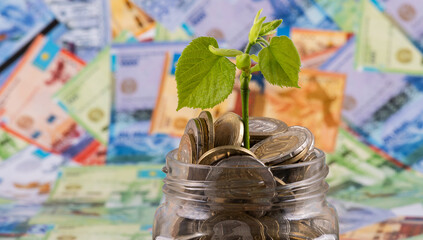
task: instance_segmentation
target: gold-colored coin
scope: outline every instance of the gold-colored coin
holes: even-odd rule
[[[213,148],[214,146],[214,142],[215,134],[214,129],[213,118],[210,112],[208,111],[202,111],[199,115],[198,119],[203,119],[207,128],[207,150],[209,150]]]
[[[197,151],[196,149],[194,136],[191,134],[187,133],[182,136],[178,150],[177,154],[178,160],[184,163],[192,164],[196,162],[197,158],[196,153],[197,155]]]
[[[280,133],[272,136],[260,142],[253,147],[251,151],[255,153],[260,160],[267,165],[276,165],[293,158],[306,149],[310,144],[310,139],[307,139],[307,133],[301,129],[294,128],[294,129],[289,128],[286,132]]]
[[[254,154],[254,153],[249,150],[242,147],[230,146],[220,146],[212,149],[208,151],[202,155],[198,162],[198,164],[205,165],[216,165],[220,160],[233,156],[249,156],[253,157],[257,159],[257,158]]]
[[[203,125],[199,119],[195,118],[189,120],[186,126],[184,134],[190,134],[194,137],[195,143],[196,155],[197,159],[194,159],[193,163],[197,163],[198,158],[205,152],[205,143]]]
[[[230,145],[237,146],[241,146],[243,141],[244,133],[244,126],[241,117],[234,113],[228,112],[223,115],[216,120],[214,124],[215,138],[214,146],[216,147]]]

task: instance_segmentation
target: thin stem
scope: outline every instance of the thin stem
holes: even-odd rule
[[[251,74],[249,72],[243,71],[241,75],[241,90],[242,110],[242,117],[244,124],[244,146],[246,149],[250,149],[249,128],[249,91],[250,93],[249,87],[249,83],[251,78]]]
[[[245,53],[249,54],[250,50],[252,49],[250,48],[254,45],[252,43],[248,43],[248,44],[245,50]]]

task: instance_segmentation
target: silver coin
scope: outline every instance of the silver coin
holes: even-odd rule
[[[310,144],[310,139],[306,138],[308,137],[307,132],[302,129],[296,128],[290,128],[285,132],[276,134],[266,139],[255,145],[251,150],[261,161],[267,165],[275,165],[280,164],[289,159],[292,159],[300,153],[304,151],[304,149],[308,148]]]
[[[188,133],[183,135],[180,142],[177,154],[178,160],[184,163],[193,164],[198,159],[196,155],[197,153],[196,147],[195,140],[193,135]]]
[[[214,147],[230,145],[237,146],[241,146],[243,141],[244,133],[244,126],[241,117],[234,113],[228,112],[223,115],[216,120],[214,124],[215,136],[215,140]]]
[[[212,149],[203,154],[203,156],[199,159],[198,164],[205,165],[215,165],[221,160],[228,157],[233,156],[245,156],[243,155],[251,156],[256,158],[256,157],[251,151],[247,149],[242,147],[232,146],[220,146]]]

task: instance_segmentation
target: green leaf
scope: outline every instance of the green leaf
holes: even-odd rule
[[[251,61],[250,56],[251,55],[243,53],[245,54],[239,55],[236,58],[236,67],[241,70],[245,71],[249,69],[251,65]]]
[[[254,22],[254,23],[250,30],[249,35],[249,43],[251,44],[255,43],[257,39],[259,36],[260,31],[263,23],[266,18],[267,17],[263,17]],[[259,13],[261,12],[260,10]]]
[[[200,37],[193,40],[183,51],[177,63],[175,75],[177,84],[178,100],[178,110],[184,107],[199,108],[205,109],[213,107],[226,99],[232,91],[234,83],[236,69],[234,64],[225,57],[215,55],[209,51],[209,44],[218,49],[218,43],[214,38],[208,37]]]
[[[259,34],[261,36],[268,35],[272,33],[273,33],[274,30],[282,23],[282,19],[278,19],[280,20],[276,20],[269,22],[263,23],[262,27]]]
[[[226,49],[216,48],[211,45],[209,45],[209,51],[216,55],[220,56],[231,57],[235,57],[239,55],[243,54],[243,52],[238,50],[232,49]]]
[[[259,63],[261,71],[267,81],[274,85],[290,87],[298,87],[299,89],[298,81],[300,69],[301,64],[299,55],[292,41],[288,37],[284,36],[274,37],[272,38],[268,47],[262,49],[259,53]]]
[[[251,72],[256,72],[260,71],[260,66],[261,65],[257,64],[255,65],[251,68]]]
[[[251,54],[250,56],[252,60],[258,63],[259,61],[259,59],[257,55]]]

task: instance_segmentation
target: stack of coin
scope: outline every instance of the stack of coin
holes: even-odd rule
[[[290,126],[279,120],[263,117],[250,117],[249,123],[251,150],[243,148],[244,126],[241,117],[234,113],[226,113],[214,121],[211,114],[204,110],[197,118],[190,119],[181,140],[177,154],[178,160],[184,163],[214,166],[202,179],[211,186],[202,193],[208,200],[211,212],[210,216],[195,217],[196,226],[203,235],[197,239],[212,239],[213,234],[220,233],[231,233],[235,237],[239,237],[248,231],[264,239],[268,237],[272,239],[313,239],[324,234],[314,223],[313,219],[293,221],[289,221],[282,217],[284,213],[279,210],[270,209],[273,203],[283,202],[287,199],[295,200],[297,192],[289,189],[284,192],[278,190],[286,185],[310,178],[325,166],[318,169],[309,168],[311,164],[300,164],[317,158],[322,154],[320,150],[314,148],[314,136],[307,128],[296,126]],[[181,219],[191,215],[186,206],[184,214],[180,214]],[[186,180],[193,180],[188,173]],[[195,176],[196,182],[200,178]],[[229,204],[230,208],[224,207]]]

